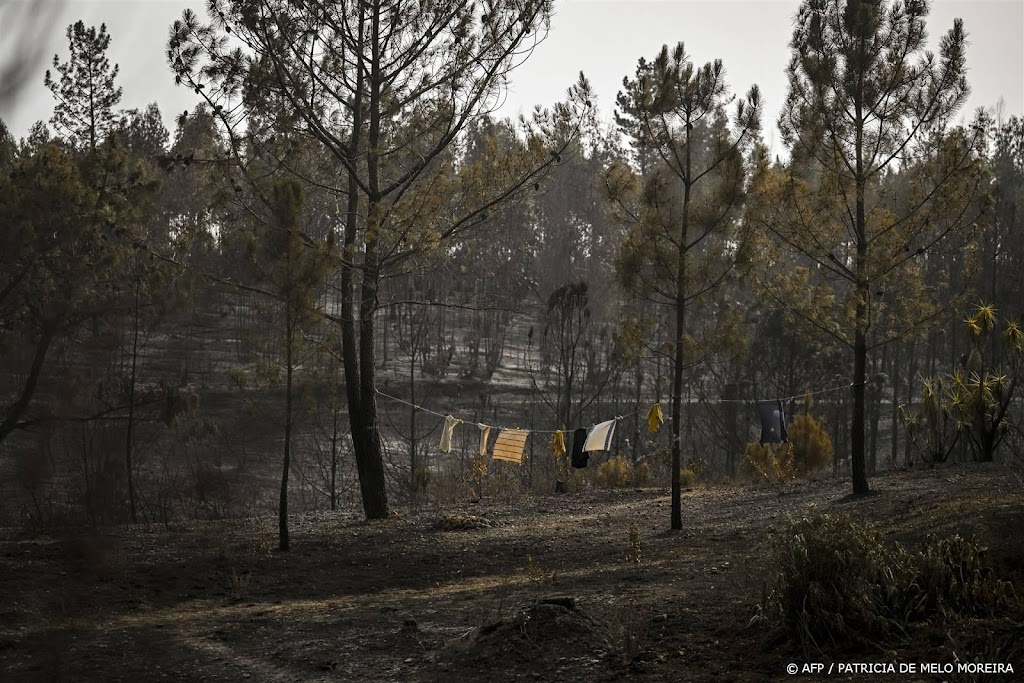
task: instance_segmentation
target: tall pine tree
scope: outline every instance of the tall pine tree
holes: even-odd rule
[[[968,97],[965,58],[966,34],[959,18],[941,41],[938,55],[926,51],[927,0],[805,0],[797,14],[789,70],[789,94],[778,125],[791,152],[791,165],[763,175],[758,212],[749,215],[770,233],[772,246],[782,245],[792,253],[774,262],[784,266],[767,271],[764,286],[797,319],[852,351],[852,388],[851,459],[853,492],[868,493],[866,449],[868,360],[871,350],[906,336],[937,318],[964,278],[937,274],[926,287],[924,278],[942,264],[941,271],[953,267],[941,260],[947,254],[967,256],[964,250],[975,234],[985,192],[977,152],[981,137],[977,131],[947,130],[947,123]]]
[[[66,29],[70,53],[70,60],[61,64],[58,55],[54,55],[53,66],[61,77],[55,81],[50,69],[45,73],[44,83],[58,101],[51,122],[76,147],[94,150],[115,124],[114,109],[121,100],[122,90],[114,84],[119,71],[118,65],[111,66],[106,54],[110,41],[105,24],[101,24],[99,31],[92,27],[87,28],[81,20]]]

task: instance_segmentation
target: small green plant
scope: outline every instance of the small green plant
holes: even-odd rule
[[[545,570],[541,564],[531,555],[528,555],[526,571],[528,578],[535,583],[540,583],[553,582],[557,580],[557,572]]]
[[[425,467],[418,467],[410,474],[407,484],[407,488],[411,498],[415,499],[421,497],[428,489],[432,478],[430,470]]]
[[[628,531],[630,551],[628,558],[630,562],[638,566],[641,564],[642,556],[641,538],[638,525],[634,522],[631,522]]]
[[[623,488],[633,486],[642,486],[647,484],[650,474],[650,466],[645,462],[634,464],[627,458],[620,456],[616,456],[603,463],[598,467],[595,477],[598,485],[605,488]]]
[[[821,470],[827,467],[832,461],[834,451],[832,441],[827,431],[823,418],[817,419],[807,412],[796,415],[789,430],[789,438],[792,450],[793,464],[798,474],[804,476]]]
[[[622,605],[610,624],[613,643],[618,646],[624,660],[631,665],[647,648],[651,618],[650,609],[643,609],[636,605]]]
[[[650,477],[650,466],[646,461],[642,461],[632,466],[632,474],[633,486],[642,487],[648,484]]]
[[[263,517],[258,516],[253,519],[254,535],[252,548],[254,555],[269,555],[275,546],[275,541],[274,536]]]
[[[774,483],[780,483],[794,478],[796,473],[792,444],[760,444],[757,440],[747,444],[740,470],[741,474],[744,478],[766,481]]]
[[[629,460],[621,456],[619,457],[614,457],[601,464],[597,469],[596,478],[598,485],[605,488],[620,488],[630,486],[632,479],[632,467]]]
[[[690,488],[695,484],[697,477],[696,471],[691,467],[687,466],[680,470],[680,485],[684,488]]]

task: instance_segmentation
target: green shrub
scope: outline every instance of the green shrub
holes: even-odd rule
[[[1016,601],[1016,596],[1010,583],[998,580],[982,560],[984,549],[958,536],[942,539],[931,536],[916,557],[917,572],[916,583],[921,592],[920,609],[925,614],[937,611],[947,611],[963,615],[991,616],[1001,607]]]
[[[789,430],[789,440],[792,447],[794,465],[799,475],[806,475],[823,469],[831,463],[834,451],[832,441],[825,427],[824,419],[816,419],[806,412],[796,415]]]
[[[650,467],[645,461],[634,465],[626,457],[616,456],[598,466],[596,474],[596,481],[599,486],[607,488],[620,488],[632,486],[642,486],[647,484],[650,473]]]
[[[692,467],[688,466],[682,468],[680,471],[680,486],[683,488],[687,488],[691,487],[695,484],[697,477],[696,471]]]
[[[844,516],[823,515],[793,522],[770,546],[770,577],[760,611],[760,617],[780,621],[788,633],[806,648],[820,649],[826,645],[877,644],[904,633],[909,625],[932,618],[981,613],[990,614],[1016,600],[1011,584],[997,580],[981,562],[982,549],[958,537],[940,540],[931,537],[919,553],[910,553],[898,544],[887,544],[879,532]]]
[[[796,470],[793,457],[793,449],[791,444],[760,444],[757,440],[747,444],[740,470],[741,476],[748,479],[764,480],[774,482],[781,482],[794,478]]]
[[[613,457],[600,465],[597,470],[596,479],[598,485],[607,488],[619,488],[629,486],[631,482],[631,464],[628,459],[621,457]]]
[[[632,479],[634,485],[640,487],[645,486],[648,484],[650,477],[650,466],[646,461],[642,461],[632,467]]]

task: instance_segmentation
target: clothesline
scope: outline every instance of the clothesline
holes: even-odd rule
[[[377,389],[376,393],[383,397],[411,407],[417,410],[442,418],[448,417],[448,415],[431,410],[424,407],[385,393]],[[648,409],[644,408],[624,415],[620,415],[613,418],[615,420],[621,420],[646,411]],[[554,434],[557,432],[566,430],[544,430],[530,429],[530,433],[547,434]],[[483,425],[493,427],[500,430],[506,428],[501,426],[491,425]],[[481,424],[485,423],[476,423],[471,420],[463,420],[464,423]]]
[[[787,442],[783,401],[850,388],[852,383],[794,395],[788,397],[757,401],[738,399],[716,399],[709,402],[757,404],[762,423],[761,444]],[[492,453],[493,460],[505,460],[522,464],[524,446],[530,434],[552,434],[551,449],[556,456],[566,452],[562,430],[525,430],[498,426],[499,434]],[[617,421],[644,412],[640,409],[593,425],[588,432],[580,427],[573,432],[573,447],[572,466],[579,468],[586,467],[587,451],[610,450]],[[457,426],[473,422],[440,413],[375,389],[377,395],[443,419],[444,423],[439,448],[446,453],[450,452],[453,433]],[[648,431],[657,432],[664,420],[660,401],[647,410]],[[482,423],[476,423],[480,430],[480,456],[487,456],[489,437],[493,426]]]
[[[815,391],[802,392],[794,395],[777,398],[752,400],[748,399],[718,399],[704,400],[698,401],[705,403],[741,403],[752,404],[781,401],[784,402],[813,395],[838,391],[844,389],[852,388],[855,384],[849,383]]]
[[[803,392],[785,397],[766,399],[713,399],[709,400],[701,399],[697,403],[735,403],[754,404],[772,402],[784,402],[808,396],[838,391],[850,388],[855,385],[850,383],[813,391]],[[417,410],[445,419],[448,415],[431,410],[424,407],[385,393],[377,389],[377,394],[388,399],[411,407]],[[646,407],[626,414],[612,418],[617,421],[645,412]],[[544,434],[554,434],[560,430],[529,430],[533,433]],[[500,430],[505,428],[498,426],[494,427]],[[463,421],[473,423],[472,419]]]

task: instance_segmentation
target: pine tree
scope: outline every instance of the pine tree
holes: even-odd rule
[[[790,166],[763,175],[759,216],[748,216],[803,262],[784,255],[765,276],[765,288],[799,320],[852,351],[853,416],[850,429],[853,493],[868,493],[866,446],[868,353],[938,318],[942,304],[953,300],[956,278],[947,276],[949,253],[963,265],[962,247],[970,242],[985,201],[977,148],[981,136],[974,130],[946,130],[947,123],[968,97],[965,60],[966,34],[959,19],[942,39],[937,57],[925,49],[928,1],[805,0],[797,14],[789,70],[789,93],[779,124],[792,156]],[[929,295],[924,283],[926,276],[940,289]]]
[[[729,96],[721,60],[696,67],[680,42],[672,51],[665,45],[651,65],[641,60],[635,80],[627,80],[617,103],[627,116],[618,119],[633,136],[639,153],[648,149],[660,161],[647,170],[613,165],[607,177],[612,198],[631,227],[619,253],[618,272],[623,286],[635,296],[663,308],[672,319],[671,338],[653,352],[668,355],[672,374],[672,495],[671,528],[681,529],[682,408],[685,371],[727,346],[729,316],[720,316],[710,324],[698,320],[694,310],[728,280],[736,264],[738,218],[748,176],[748,165],[744,155],[756,145],[760,122],[760,96],[756,85],[751,88],[746,100],[739,100],[731,123],[725,109]]]
[[[103,23],[98,31],[93,27],[86,28],[80,20],[67,28],[70,57],[69,61],[60,64],[58,55],[54,55],[53,66],[61,76],[57,81],[48,69],[43,81],[58,101],[51,122],[76,147],[94,150],[115,124],[114,110],[121,98],[122,90],[114,84],[119,71],[118,65],[111,66],[106,54],[111,40]]]
[[[339,274],[341,299],[339,320],[349,416],[364,510],[368,519],[388,516],[385,468],[377,409],[375,341],[382,280],[418,256],[457,239],[486,220],[492,209],[526,195],[556,161],[565,143],[539,135],[524,153],[494,161],[476,173],[456,173],[455,154],[470,124],[498,106],[507,77],[546,33],[552,0],[494,0],[481,5],[454,0],[424,3],[369,0],[353,3],[306,0],[302,2],[232,2],[210,1],[210,23],[204,24],[190,10],[173,26],[167,56],[178,82],[203,95],[230,136],[240,173],[245,175],[250,153],[264,153],[272,129],[278,138],[316,140],[336,170],[323,186],[337,199],[335,210],[344,251]],[[553,116],[573,114],[564,107]],[[233,47],[243,43],[251,52]],[[307,60],[308,51],[320,56]]]

